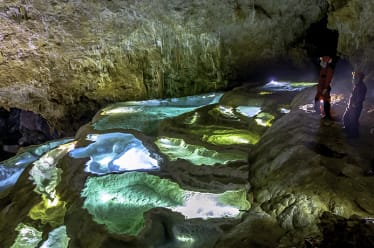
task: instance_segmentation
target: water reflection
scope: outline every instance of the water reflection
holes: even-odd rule
[[[217,103],[224,93],[211,93],[209,94],[183,97],[179,98],[173,98],[158,100],[137,101],[133,101],[118,103],[109,106],[102,110],[94,119],[94,123],[93,125],[96,130],[105,130],[118,128],[127,129],[134,129],[148,135],[155,135],[159,126],[159,123],[162,119],[174,117],[194,110],[197,108],[211,104]]]

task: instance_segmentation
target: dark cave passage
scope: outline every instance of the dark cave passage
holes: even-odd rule
[[[9,111],[0,107],[0,162],[15,155],[20,148],[25,146],[41,144],[49,140],[55,139],[59,137],[59,134],[51,129],[45,119],[41,116],[30,111],[23,110],[16,108],[11,108]]]
[[[261,58],[255,67],[252,63],[250,66],[244,65],[238,66],[237,71],[237,77],[231,82],[228,84],[230,89],[240,84],[249,80],[256,82],[268,82],[272,80],[277,80],[312,81],[318,79],[319,63],[319,57],[326,55],[333,57],[333,63],[336,64],[340,59],[337,53],[337,47],[339,35],[338,31],[327,29],[327,15],[318,22],[311,24],[310,26],[302,36],[287,47],[288,52],[295,48],[300,48],[306,52],[309,61],[303,61],[303,64],[295,64],[295,61],[291,61],[291,56],[286,56],[269,60],[264,59],[262,62]]]
[[[327,16],[318,22],[311,25],[306,32],[305,38],[305,47],[309,57],[313,58],[315,57],[317,58],[321,56],[328,55],[334,58],[337,56],[337,48],[339,33],[335,30],[331,30],[327,28],[327,21],[328,23]]]

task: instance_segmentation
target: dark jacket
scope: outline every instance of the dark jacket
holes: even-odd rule
[[[348,108],[361,108],[362,110],[363,104],[363,100],[364,102],[367,90],[367,88],[365,84],[364,84],[362,80],[358,82],[360,83],[355,84],[355,85],[351,94],[348,105]]]

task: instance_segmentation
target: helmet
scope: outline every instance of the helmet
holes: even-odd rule
[[[352,78],[360,80],[364,79],[365,75],[363,72],[359,71],[353,71],[352,74]]]
[[[324,56],[320,57],[321,62],[327,63],[331,63],[332,62],[332,58],[329,56]]]

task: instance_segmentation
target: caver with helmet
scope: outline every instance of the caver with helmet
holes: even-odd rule
[[[329,56],[322,56],[324,57],[320,57],[320,71],[317,89],[317,92],[315,96],[314,108],[317,113],[321,113],[320,106],[320,101],[323,100],[323,106],[324,118],[332,119],[331,118],[331,114],[330,112],[331,104],[330,105],[331,98],[330,94],[331,90],[331,86],[330,85],[333,77],[334,71],[332,64],[332,58]]]
[[[349,100],[347,107],[343,116],[343,124],[348,136],[353,138],[359,136],[359,118],[363,107],[363,103],[365,99],[367,88],[363,81],[365,76],[363,72],[353,72],[352,77],[353,89],[351,94]]]

